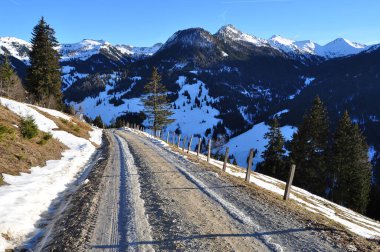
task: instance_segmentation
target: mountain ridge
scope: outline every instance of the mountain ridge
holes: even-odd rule
[[[271,47],[281,51],[289,55],[314,56],[318,56],[327,59],[346,56],[356,54],[369,49],[374,45],[369,46],[342,38],[338,38],[324,45],[319,44],[309,40],[296,41],[282,37],[279,35],[274,35],[268,39],[261,38],[244,32],[229,24],[222,26],[214,35],[202,28],[191,28],[178,31],[168,38],[165,43],[157,43],[150,47],[142,47],[125,44],[117,44],[113,45],[105,40],[85,39],[75,43],[61,43],[57,49],[62,53],[62,61],[81,59],[79,60],[85,60],[95,54],[99,53],[100,49],[111,51],[115,58],[131,57],[134,58],[149,57],[172,43],[178,35],[185,33],[189,35],[194,35],[197,30],[202,31],[202,35],[207,34],[211,39],[211,36],[223,40],[230,39],[260,47]],[[27,52],[30,49],[30,43],[21,39],[14,37],[0,37],[0,54],[7,53],[16,58],[23,61],[28,61]],[[186,43],[195,42],[203,36],[195,37],[187,41]]]

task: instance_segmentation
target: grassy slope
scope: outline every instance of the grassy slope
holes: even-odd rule
[[[29,172],[30,167],[39,166],[44,166],[47,160],[57,160],[61,158],[61,153],[68,148],[63,144],[54,138],[50,139],[44,144],[40,144],[38,143],[45,134],[41,131],[37,136],[30,140],[22,137],[18,127],[20,124],[21,118],[9,110],[5,107],[0,105],[0,124],[6,132],[2,136],[0,139],[0,174],[4,173],[13,175],[17,175],[21,172]],[[70,121],[69,121],[54,117],[34,107],[32,108],[55,122],[59,128],[58,130],[63,130],[82,138],[89,139],[90,137],[88,132],[92,130],[89,125],[74,118]],[[2,184],[2,180],[0,178],[0,185]]]

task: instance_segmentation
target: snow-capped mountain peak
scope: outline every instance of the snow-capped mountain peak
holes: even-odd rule
[[[300,54],[305,56],[312,55],[319,56],[325,58],[330,58],[341,57],[350,55],[358,53],[368,48],[367,46],[359,43],[353,42],[343,38],[339,38],[334,40],[323,46],[309,40],[300,41],[296,41],[276,35],[269,38],[268,42],[271,46],[287,53],[296,54]]]
[[[121,53],[132,56],[138,58],[146,56],[151,56],[155,53],[161,48],[163,44],[161,43],[157,43],[150,47],[137,47],[129,45],[116,45],[115,48],[117,48]]]
[[[174,45],[178,45],[183,48],[193,46],[201,48],[209,48],[213,46],[215,42],[215,40],[213,36],[207,31],[201,28],[189,28],[191,29],[187,29],[178,31],[171,36],[160,49],[161,50],[168,48]]]
[[[229,24],[224,26],[219,29],[215,35],[219,38],[223,39],[224,40],[241,41],[250,43],[259,46],[263,46],[268,45],[266,41],[257,37],[244,33],[233,26],[234,25]]]
[[[296,41],[289,39],[285,38],[279,35],[274,35],[268,40],[273,41],[274,41],[281,44],[286,45],[291,45]]]
[[[317,54],[326,58],[330,58],[339,57],[345,56],[358,53],[367,49],[368,49],[368,46],[358,43],[349,41],[349,40],[343,38],[339,38],[330,42],[323,46],[321,46],[317,52]]]
[[[22,61],[28,61],[28,54],[31,48],[31,44],[29,42],[13,37],[0,37],[0,54],[6,54],[14,57]]]
[[[77,43],[63,44],[62,44],[57,47],[61,54],[61,60],[64,61],[76,59],[81,60],[85,60],[92,56],[92,55],[100,53],[101,48],[102,49],[109,50],[109,47],[111,47],[110,43],[103,40],[102,40],[85,39]]]

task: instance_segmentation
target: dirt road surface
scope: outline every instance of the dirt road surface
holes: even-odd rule
[[[266,192],[258,193],[239,179],[218,173],[202,165],[176,154],[159,144],[155,140],[130,131],[108,130],[106,134],[108,142],[102,157],[90,174],[88,183],[80,188],[62,216],[56,221],[57,225],[52,229],[50,238],[42,239],[49,241],[45,244],[39,244],[39,250],[46,251],[217,251],[347,251],[347,243],[343,243],[336,237],[340,237],[335,231],[314,223],[303,215],[290,210],[286,206],[281,207],[261,196]]]
[[[334,245],[318,236],[318,230],[305,226],[291,215],[285,216],[274,207],[258,201],[247,192],[247,188],[232,183],[227,179],[219,177],[217,173],[211,172],[155,144],[148,139],[130,132],[113,131],[109,133],[114,145],[105,174],[106,181],[99,205],[99,212],[89,248],[94,251],[165,250],[231,251],[333,251],[340,250]]]

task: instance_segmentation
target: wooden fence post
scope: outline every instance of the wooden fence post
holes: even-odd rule
[[[289,198],[290,193],[293,180],[295,171],[296,165],[292,164],[294,165],[291,165],[291,167],[288,180],[286,184],[285,192],[284,195],[283,200],[288,200]]]
[[[193,135],[191,135],[190,140],[188,144],[187,153],[189,153],[191,146],[193,138]]]
[[[184,136],[182,147],[182,151],[184,152],[185,147],[187,140],[187,136]]]
[[[245,179],[248,183],[250,182],[250,178],[252,166],[252,162],[254,151],[254,149],[250,149],[249,157],[248,162],[246,174],[246,178]]]
[[[211,150],[211,139],[209,139],[208,142],[208,151],[207,158],[207,162],[210,162]]]
[[[225,156],[223,166],[223,170],[225,173],[227,164],[229,149],[229,147],[226,147]]]
[[[201,145],[201,139],[199,136],[198,146],[197,151],[197,155],[199,161],[199,157]]]
[[[167,134],[166,142],[169,144],[170,131],[168,131]]]
[[[177,146],[179,149],[180,147],[181,133],[180,135],[179,133],[178,137],[177,141],[178,139]]]

